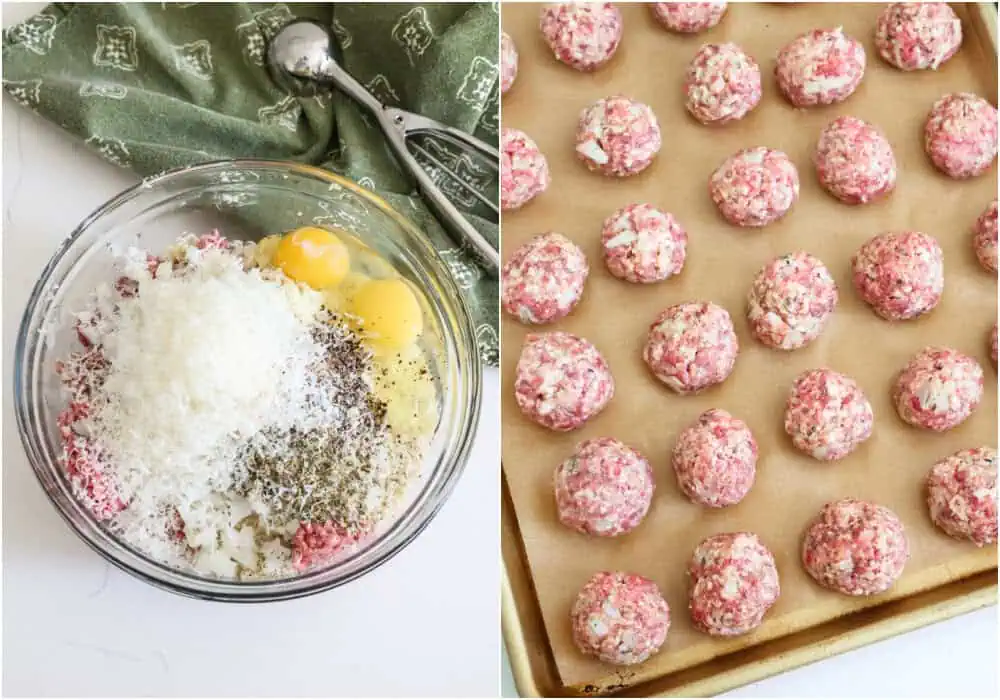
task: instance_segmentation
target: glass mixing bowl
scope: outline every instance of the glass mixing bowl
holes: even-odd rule
[[[321,169],[301,164],[250,160],[206,163],[149,178],[107,202],[81,223],[60,246],[35,285],[20,326],[15,353],[14,386],[17,423],[22,441],[37,478],[61,516],[88,545],[120,568],[145,581],[174,592],[209,599],[239,602],[267,601],[299,597],[339,586],[376,568],[400,551],[423,530],[451,493],[463,469],[478,423],[481,395],[481,372],[473,324],[446,266],[418,229],[375,195],[352,182]],[[397,273],[423,291],[425,327],[421,342],[438,382],[439,420],[420,475],[389,519],[355,550],[323,567],[293,578],[241,582],[204,577],[161,564],[118,540],[77,501],[58,461],[61,450],[56,417],[67,401],[54,368],[56,360],[67,355],[76,345],[72,314],[82,309],[88,296],[99,283],[113,279],[115,252],[132,245],[160,254],[184,232],[201,234],[216,227],[229,238],[252,240],[311,224],[342,228],[379,254]]]

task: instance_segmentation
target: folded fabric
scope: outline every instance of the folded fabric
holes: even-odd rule
[[[438,224],[387,150],[381,131],[350,99],[335,92],[300,99],[286,93],[271,79],[265,62],[267,43],[284,23],[298,16],[318,20],[332,28],[345,68],[383,102],[426,115],[496,143],[499,117],[497,3],[381,4],[160,3],[56,4],[3,32],[3,88],[16,101],[82,139],[104,158],[143,176],[208,160],[243,157],[291,160],[320,164],[378,193],[423,230],[449,266],[474,317],[482,357],[489,365],[497,364],[497,283]],[[497,227],[473,215],[473,222],[490,240],[497,241]]]

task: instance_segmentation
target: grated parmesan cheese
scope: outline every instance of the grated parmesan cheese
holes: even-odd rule
[[[306,429],[336,422],[339,410],[317,385],[312,367],[323,359],[324,351],[309,332],[320,307],[320,296],[298,287],[262,277],[260,270],[244,270],[239,259],[224,250],[185,248],[186,266],[179,272],[162,263],[153,277],[143,264],[128,270],[143,293],[119,301],[114,313],[102,312],[98,338],[111,365],[106,381],[95,394],[92,416],[83,426],[106,448],[116,482],[129,508],[118,516],[118,525],[144,550],[162,538],[175,511],[183,518],[188,546],[198,548],[207,568],[229,576],[232,564],[215,560],[212,550],[227,543],[225,561],[245,558],[246,537],[233,528],[252,511],[218,495],[233,484],[240,449],[245,440],[267,426],[281,430]]]

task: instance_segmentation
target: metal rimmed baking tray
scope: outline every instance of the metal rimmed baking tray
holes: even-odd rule
[[[531,134],[548,157],[554,181],[548,193],[503,220],[504,254],[538,232],[557,229],[578,242],[590,258],[592,271],[581,306],[552,328],[573,331],[593,341],[608,358],[617,381],[616,397],[606,412],[573,435],[552,435],[528,423],[509,400],[503,406],[503,630],[516,681],[522,695],[709,695],[991,603],[997,596],[996,548],[979,550],[943,537],[927,520],[919,485],[934,460],[964,446],[996,443],[996,389],[987,386],[986,399],[971,421],[943,436],[921,434],[899,422],[887,397],[892,377],[910,355],[931,342],[952,345],[976,357],[986,368],[988,383],[996,383],[984,340],[996,315],[996,282],[977,267],[969,245],[969,226],[996,193],[996,168],[972,182],[952,182],[935,172],[922,151],[920,128],[933,100],[948,92],[971,91],[997,102],[996,9],[990,4],[955,4],[966,34],[961,52],[937,72],[903,74],[880,62],[871,41],[879,5],[732,4],[724,23],[702,36],[680,37],[662,32],[641,6],[623,5],[625,37],[611,64],[591,75],[577,74],[551,60],[537,33],[538,5],[504,5],[502,23],[519,48],[522,71],[503,104],[503,123]],[[869,600],[846,599],[812,585],[797,562],[798,544],[807,519],[823,502],[848,495],[870,498],[897,510],[907,527],[915,555],[892,591]],[[658,484],[651,515],[638,531],[618,540],[594,542],[566,530],[557,523],[551,498],[551,472],[577,441],[609,433],[639,447],[653,464]],[[762,629],[728,642],[696,635],[687,618],[683,564],[703,536],[733,529],[756,530],[776,554],[784,592]],[[671,634],[661,653],[642,666],[620,671],[583,657],[571,645],[567,610],[575,593],[593,570],[623,568],[648,576],[661,586],[674,613]],[[742,301],[755,271],[772,256],[800,248],[816,253],[831,269],[841,289],[841,303],[827,333],[811,347],[784,356],[758,346],[747,331]],[[638,354],[646,328],[659,308],[693,298],[708,298],[732,313],[743,352],[726,384],[698,397],[674,397],[647,377]],[[946,297],[932,315],[911,324],[891,328],[864,307],[850,286],[847,264],[851,250],[876,232],[915,227],[937,236],[946,254]],[[717,405],[748,421],[763,446],[758,482],[744,503],[720,513],[705,513],[680,497],[666,458],[677,432],[703,410]],[[781,434],[780,408],[792,379],[804,369],[827,365],[857,378],[876,410],[876,435],[864,448],[837,465],[819,465],[794,453]],[[819,189],[809,160],[821,126],[845,113],[871,120],[887,133],[900,165],[899,187],[887,201],[857,208],[840,205]],[[751,144],[784,149],[800,169],[802,196],[786,219],[757,233],[738,232],[719,219],[705,193],[708,176],[727,155]],[[612,278],[603,270],[597,245],[602,218],[629,201],[649,201],[673,212],[689,231],[689,263],[679,278],[638,290]],[[778,48],[804,30],[839,25],[866,45],[868,72],[860,90],[843,104],[807,112],[793,110],[778,94],[771,74]],[[579,109],[599,98],[620,92],[650,104],[661,121],[665,147],[646,173],[618,182],[589,173],[573,159],[572,136]],[[718,130],[699,126],[688,118],[679,98],[685,64],[703,42],[736,41],[759,61],[764,75],[764,100],[745,121]],[[526,328],[507,318],[503,327],[503,397],[512,396],[513,370]]]

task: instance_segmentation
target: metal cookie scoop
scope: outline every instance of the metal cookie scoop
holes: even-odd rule
[[[324,26],[310,20],[295,20],[281,29],[269,44],[268,61],[272,75],[279,84],[297,95],[314,95],[333,86],[368,110],[376,119],[396,159],[413,178],[427,203],[441,223],[458,242],[466,243],[492,273],[499,269],[499,251],[470,222],[432,178],[415,154],[437,169],[454,179],[457,186],[483,204],[495,223],[499,221],[498,190],[492,198],[485,196],[429,152],[423,139],[435,139],[475,158],[480,165],[495,174],[499,168],[499,153],[497,149],[477,138],[427,117],[383,104],[339,65],[334,55],[335,45],[330,33]]]

